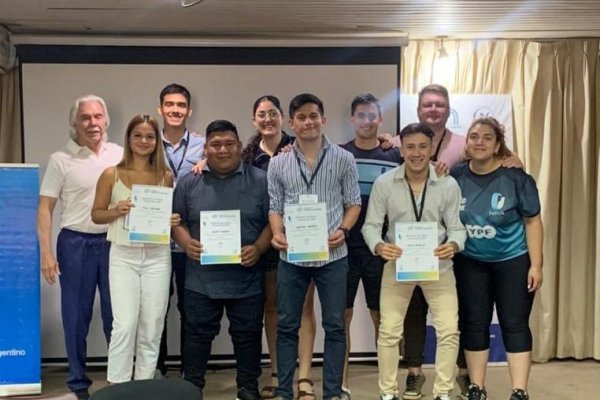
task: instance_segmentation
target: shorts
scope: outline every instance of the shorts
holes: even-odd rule
[[[353,308],[354,303],[358,290],[359,283],[362,278],[367,306],[370,310],[379,311],[379,306],[380,294],[383,269],[385,261],[378,256],[367,254],[362,254],[356,255],[348,254],[348,260],[349,268],[347,278],[347,297],[346,308]]]

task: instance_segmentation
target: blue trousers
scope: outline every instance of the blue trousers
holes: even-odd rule
[[[77,232],[66,229],[62,229],[58,237],[57,246],[57,259],[60,271],[61,299],[61,309],[66,349],[69,366],[69,374],[67,384],[71,391],[85,390],[93,383],[86,373],[87,336],[92,316],[96,290],[97,286],[100,296],[103,331],[108,344],[112,328],[112,315],[109,288],[108,268],[110,243],[106,239],[106,234],[90,234]]]
[[[323,363],[323,399],[327,400],[341,393],[341,387],[346,345],[344,316],[346,305],[346,299],[348,264],[347,258],[343,258],[320,267],[302,267],[280,260],[277,273],[277,295],[278,317],[277,344],[277,374],[279,385],[277,392],[284,400],[293,400],[293,380],[298,350],[298,331],[300,327],[303,305],[309,283],[314,279],[321,304],[322,318],[322,325],[325,332]]]

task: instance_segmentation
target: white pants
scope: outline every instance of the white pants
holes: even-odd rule
[[[111,383],[130,381],[132,377],[134,350],[136,359],[134,380],[152,379],[156,368],[164,322],[168,302],[171,271],[170,247],[166,245],[147,247],[131,247],[112,244],[110,249],[109,270],[109,278],[113,317],[112,331],[108,354],[107,380]]]

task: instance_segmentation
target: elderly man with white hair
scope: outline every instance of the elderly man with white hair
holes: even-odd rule
[[[118,145],[107,142],[106,130],[109,124],[108,110],[103,99],[94,95],[87,95],[77,99],[71,108],[69,116],[70,137],[65,147],[51,155],[41,186],[38,211],[38,233],[40,245],[42,274],[49,284],[54,284],[58,275],[61,288],[61,310],[69,368],[68,387],[80,400],[89,398],[88,389],[92,382],[86,373],[87,336],[92,315],[95,296],[97,286],[100,294],[103,329],[107,343],[110,339],[112,320],[108,273],[109,244],[106,240],[107,225],[95,225],[91,219],[91,210],[95,194],[96,183],[104,168],[117,164],[121,160],[123,149]],[[52,217],[57,200],[61,201],[60,231],[57,242],[56,258],[51,245]]]

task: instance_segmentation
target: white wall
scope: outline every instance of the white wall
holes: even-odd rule
[[[23,126],[24,132],[25,162],[41,164],[42,175],[49,156],[65,144],[68,137],[68,110],[75,98],[90,93],[98,94],[107,101],[111,119],[109,139],[121,144],[124,128],[134,114],[150,114],[157,117],[158,94],[165,85],[175,82],[185,85],[192,93],[192,107],[194,112],[188,124],[191,129],[201,132],[211,120],[224,118],[236,123],[243,142],[254,132],[251,124],[252,104],[257,97],[271,93],[281,98],[286,114],[289,100],[297,94],[308,91],[323,99],[327,121],[326,132],[335,142],[345,142],[354,136],[349,123],[350,102],[357,93],[371,92],[381,99],[384,110],[384,124],[381,131],[396,132],[398,67],[393,65],[273,66],[155,65],[43,64],[26,64],[22,65]],[[42,358],[65,358],[60,312],[60,297],[58,285],[51,287],[44,282],[42,286]],[[352,352],[375,352],[372,326],[361,290],[356,301],[354,322],[352,328]],[[106,347],[102,340],[99,312],[96,312],[90,330],[88,357],[102,357],[106,355]],[[170,354],[177,354],[178,346],[177,310],[173,304],[169,318],[169,342]],[[233,354],[225,323],[213,347],[213,354]],[[318,329],[315,352],[322,352],[322,330]],[[58,220],[60,210],[58,206],[54,218]]]

